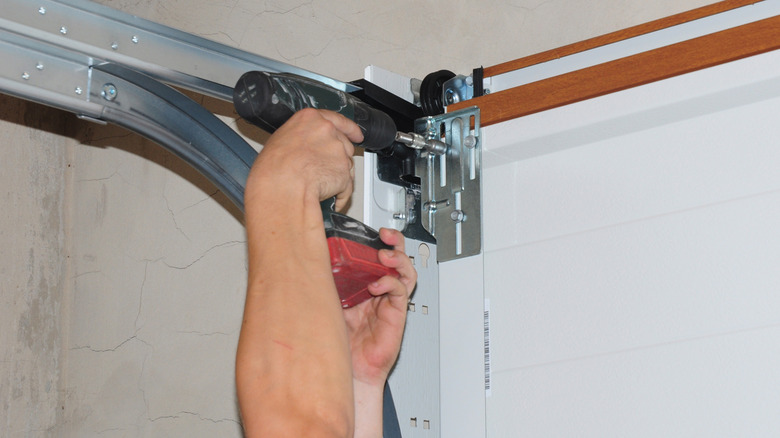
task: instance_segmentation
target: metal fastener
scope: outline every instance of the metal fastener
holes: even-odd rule
[[[106,100],[109,101],[113,101],[117,96],[117,89],[114,85],[110,83],[103,84],[103,88],[101,92],[101,96]]]
[[[462,223],[466,220],[466,216],[462,210],[453,210],[451,214],[451,218],[454,222],[458,223]]]
[[[470,149],[474,148],[477,144],[477,138],[473,135],[469,135],[464,138],[463,143],[463,144],[466,148]]]
[[[113,42],[111,45],[111,47],[113,50],[117,50],[119,46],[117,42]]]
[[[74,91],[77,95],[81,95],[83,92],[82,88],[77,86]]]
[[[64,26],[63,25],[60,29],[60,33],[63,35],[66,35],[68,31],[68,29]]]
[[[41,15],[45,15],[46,13],[46,8],[42,6],[40,6],[38,11]]]
[[[132,43],[136,44],[140,41],[139,40],[138,36],[134,35],[131,39]]]
[[[446,89],[444,95],[445,93],[445,101],[447,105],[451,105],[458,102],[459,100],[456,93],[453,89]]]
[[[423,209],[424,211],[435,212],[441,207],[445,207],[450,205],[449,200],[444,200],[442,201],[435,201],[427,202],[423,205]]]
[[[30,76],[31,75],[27,72],[25,72],[22,74],[22,78],[25,80],[29,80]]]

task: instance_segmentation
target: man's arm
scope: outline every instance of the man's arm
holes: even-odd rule
[[[337,195],[337,206],[345,203],[352,189],[351,177],[353,144],[363,140],[358,125],[335,113],[304,109],[297,113],[269,139],[252,168],[245,193],[246,221],[249,255],[249,282],[236,362],[237,390],[246,436],[286,436],[349,437],[354,433],[354,403],[348,334],[332,275],[319,201]]]
[[[400,275],[398,279],[387,276],[368,286],[373,298],[344,311],[350,339],[353,373],[353,383],[355,402],[355,438],[382,438],[383,390],[389,373],[399,354],[407,313],[407,304],[416,284],[417,275],[408,256],[404,252],[404,237],[399,231],[388,229],[381,229],[380,236],[385,243],[394,247],[394,250],[382,250],[379,254],[380,262],[384,265],[397,270]]]

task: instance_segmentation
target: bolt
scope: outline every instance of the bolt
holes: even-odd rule
[[[424,211],[435,212],[437,211],[439,207],[449,206],[449,200],[444,200],[442,201],[434,201],[426,202],[423,206]]]
[[[101,96],[106,100],[109,101],[113,101],[117,96],[117,89],[114,85],[110,83],[103,84],[103,88],[101,92]]]
[[[41,71],[45,68],[44,67],[42,63],[37,63],[36,65],[36,69],[40,71]]]
[[[117,42],[113,42],[111,45],[111,47],[113,50],[117,50],[119,46]]]
[[[138,36],[134,35],[131,39],[132,43],[136,44],[140,41],[139,40]]]
[[[466,216],[462,210],[453,210],[451,214],[451,218],[454,222],[458,223],[462,223],[466,220]]]
[[[64,26],[62,26],[60,30],[60,32],[62,35],[66,35],[68,31],[68,29]]]
[[[27,72],[25,72],[22,74],[22,78],[25,80],[29,80],[30,76],[31,75]]]
[[[469,149],[473,149],[477,144],[477,138],[473,135],[469,135],[464,138],[463,143],[464,146]]]
[[[42,6],[40,6],[38,11],[41,15],[45,15],[46,13],[46,8]]]
[[[74,91],[77,95],[81,95],[83,92],[82,88],[77,86]]]

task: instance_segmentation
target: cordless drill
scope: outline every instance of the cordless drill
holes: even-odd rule
[[[372,107],[353,96],[311,79],[291,74],[251,71],[241,76],[234,90],[234,105],[238,113],[243,119],[272,133],[290,118],[295,112],[304,108],[317,108],[335,111],[356,122],[363,133],[364,140],[359,146],[373,152],[391,147],[397,135],[395,123],[388,115]],[[368,285],[386,275],[400,276],[394,269],[387,268],[378,261],[378,250],[392,248],[382,242],[377,231],[352,218],[334,211],[335,202],[332,198],[321,203],[326,235],[330,253],[332,270],[342,306],[346,308],[356,305],[371,297],[367,289]]]

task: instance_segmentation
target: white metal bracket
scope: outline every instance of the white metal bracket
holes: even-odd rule
[[[441,262],[479,254],[481,250],[481,166],[480,113],[478,107],[473,107],[446,114],[417,120],[415,128],[416,132],[429,138],[444,141],[448,146],[447,151],[441,155],[421,150],[416,161],[416,173],[421,179],[421,219],[424,228],[436,238],[438,250],[438,261]]]

